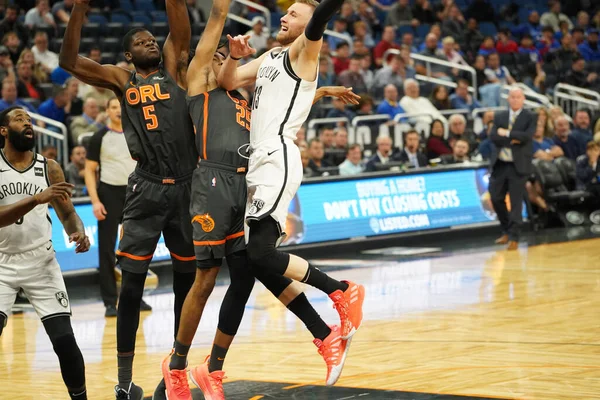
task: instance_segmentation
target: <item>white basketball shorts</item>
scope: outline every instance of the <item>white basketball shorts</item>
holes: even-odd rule
[[[43,321],[50,318],[63,315],[70,316],[71,312],[70,303],[60,268],[56,259],[51,241],[38,248],[21,253],[12,254],[0,253],[0,313],[7,317],[15,301],[18,291],[22,289],[38,315]]]
[[[282,235],[285,227],[289,206],[295,195],[302,181],[303,171],[299,148],[290,139],[279,136],[270,140],[260,143],[257,148],[253,149],[249,161],[248,172],[246,178],[248,190],[248,197],[245,216],[247,224],[245,224],[246,242],[248,241],[248,222],[252,220],[259,220],[271,216],[278,224]]]

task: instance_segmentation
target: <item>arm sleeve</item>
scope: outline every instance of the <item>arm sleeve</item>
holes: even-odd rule
[[[328,23],[336,12],[338,12],[345,0],[323,0],[315,10],[305,30],[305,35],[308,40],[313,41],[317,41],[321,39]]]

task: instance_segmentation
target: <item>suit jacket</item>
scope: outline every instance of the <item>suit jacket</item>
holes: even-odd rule
[[[392,156],[392,160],[402,162],[411,167],[414,167],[410,162],[407,152],[403,149],[396,153]],[[419,167],[424,167],[428,166],[428,160],[425,154],[420,151],[417,151],[416,156],[417,156],[417,160]]]
[[[376,164],[377,164],[381,163],[381,159],[376,152],[367,162],[366,164],[365,171],[369,172],[373,172],[377,171]],[[391,161],[391,156],[390,159]]]
[[[532,158],[533,150],[532,139],[536,128],[537,116],[527,109],[523,109],[516,119],[508,137],[498,136],[498,128],[503,128],[508,129],[509,123],[509,111],[501,111],[496,113],[494,119],[494,123],[490,134],[490,138],[493,144],[490,160],[490,164],[493,169],[498,159],[498,155],[502,147],[507,147],[511,149],[513,154],[513,162],[516,170],[519,175],[528,175],[532,173]]]
[[[594,170],[589,164],[589,159],[587,155],[582,155],[577,158],[576,163],[576,173],[578,188],[583,189],[587,188],[590,185],[599,183],[598,177],[600,176],[600,162],[596,162],[596,169]]]

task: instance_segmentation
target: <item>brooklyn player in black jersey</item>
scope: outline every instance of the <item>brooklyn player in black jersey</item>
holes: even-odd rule
[[[247,150],[249,139],[251,112],[247,102],[238,91],[227,91],[217,86],[216,77],[225,58],[217,49],[226,18],[230,0],[215,0],[208,22],[187,72],[188,95],[187,100],[188,110],[194,124],[196,136],[196,148],[200,157],[198,167],[193,174],[190,214],[192,218],[195,252],[197,263],[196,279],[185,301],[174,350],[163,362],[162,369],[168,398],[172,400],[192,400],[186,376],[187,355],[208,298],[212,292],[223,257],[227,260],[231,281],[220,310],[218,326],[211,354],[202,365],[190,371],[191,380],[203,391],[206,399],[220,399],[223,395],[221,382],[224,374],[222,370],[224,359],[240,324],[246,303],[254,285],[254,276],[247,262],[244,239],[244,215],[246,203],[246,185],[245,176],[248,166]],[[300,285],[278,274],[258,272],[257,277],[268,289],[310,327],[328,329],[303,294]],[[321,88],[315,97],[315,101],[326,95],[340,97],[343,101],[356,104],[358,98],[349,88]]]
[[[122,281],[117,318],[118,384],[115,388],[116,398],[142,400],[143,390],[132,383],[132,370],[136,333],[139,323],[140,304],[148,267],[161,233],[172,256],[173,268],[173,290],[175,294],[175,334],[178,327],[183,303],[195,276],[195,260],[189,212],[189,202],[192,173],[197,163],[193,128],[186,106],[186,80],[191,32],[185,4],[177,0],[166,0],[166,7],[170,31],[162,52],[152,34],[145,29],[133,29],[124,36],[123,43],[126,59],[134,64],[135,72],[111,65],[101,65],[78,54],[82,25],[89,7],[89,0],[76,0],[65,34],[59,60],[61,67],[86,83],[110,89],[121,99],[123,128],[130,154],[138,163],[135,171],[129,179],[123,215],[123,229],[117,257],[122,273]]]

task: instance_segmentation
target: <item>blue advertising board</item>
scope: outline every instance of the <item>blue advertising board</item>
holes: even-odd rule
[[[348,239],[358,237],[385,235],[494,221],[496,217],[487,191],[489,176],[486,168],[446,171],[437,171],[428,173],[375,177],[360,176],[355,179],[324,181],[302,184],[289,209],[285,230],[288,235],[283,245],[304,244]],[[97,223],[90,204],[77,204],[76,209],[84,224],[91,243],[90,252],[75,255],[74,244],[70,243],[54,211],[50,210],[53,223],[53,242],[61,268],[67,271],[98,267],[98,246]],[[170,255],[161,236],[152,261],[168,260]]]

